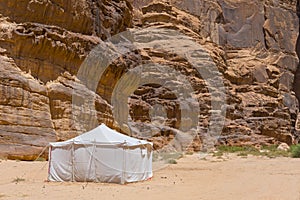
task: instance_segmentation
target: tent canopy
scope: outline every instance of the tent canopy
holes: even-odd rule
[[[49,160],[49,174],[48,179],[51,181],[83,181],[106,182],[124,183],[145,180],[152,177],[152,143],[147,141],[137,139],[121,134],[116,131],[111,129],[102,123],[101,125],[92,130],[67,141],[61,142],[50,143]]]
[[[148,145],[152,146],[153,144],[150,142],[143,140],[136,139],[120,133],[112,129],[111,129],[104,124],[102,123],[101,125],[94,129],[90,131],[71,139],[63,142],[58,142],[50,143],[51,146],[55,147],[62,146],[73,143],[78,144],[90,144],[94,143],[101,144],[123,144],[126,146],[148,146]]]

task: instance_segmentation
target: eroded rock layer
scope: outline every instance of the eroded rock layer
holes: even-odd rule
[[[219,143],[235,145],[248,144],[275,143],[279,141],[290,144],[297,142],[298,134],[295,128],[298,110],[298,102],[293,91],[294,75],[297,69],[298,61],[295,51],[295,46],[298,34],[298,21],[295,11],[295,2],[288,1],[284,2],[260,1],[189,1],[151,1],[146,7],[143,1],[134,1],[135,5],[140,10],[134,14],[141,19],[135,23],[142,27],[162,27],[176,29],[194,38],[209,52],[223,75],[227,93],[227,101],[223,103],[226,108],[226,119],[222,133],[218,138]],[[210,102],[209,98],[203,101],[210,93],[202,89],[199,96],[199,101],[210,109]],[[210,114],[206,113],[200,123],[204,128],[208,123]],[[161,54],[159,57],[166,62],[165,54]],[[144,109],[148,107],[146,99]],[[189,74],[189,78],[193,78],[193,74]],[[185,65],[182,60],[180,66]],[[156,57],[150,54],[151,59]],[[199,78],[197,83],[202,82]]]
[[[0,5],[1,21],[0,25],[1,71],[1,77],[0,82],[1,86],[0,117],[0,156],[30,160],[35,159],[49,142],[65,140],[75,136],[87,130],[82,121],[86,116],[95,115],[98,120],[90,123],[104,123],[113,127],[113,122],[110,105],[98,95],[86,88],[75,76],[82,62],[91,49],[102,40],[130,27],[132,22],[131,7],[126,1],[87,1],[83,0],[77,1],[58,1],[54,0],[48,1],[26,1],[2,1]],[[92,113],[89,107],[82,109],[89,98],[95,99],[96,112]],[[78,106],[71,101],[75,98],[80,102]],[[47,156],[45,151],[43,156]]]

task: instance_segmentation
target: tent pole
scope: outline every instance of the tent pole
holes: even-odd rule
[[[52,152],[52,147],[50,144],[49,150],[48,163],[48,179],[49,181],[50,173],[51,162]]]
[[[125,154],[125,150],[123,146],[123,159],[122,172],[121,180],[121,184],[124,184],[124,166]]]
[[[94,154],[96,146],[96,142],[94,139],[93,145],[93,149],[91,154],[90,157],[88,169],[88,175],[87,176],[89,177],[85,177],[85,181],[86,183],[86,178],[89,178],[90,180],[90,175],[91,167],[94,156]],[[95,183],[95,180],[94,181]]]
[[[123,145],[123,162],[122,171],[121,184],[125,184],[125,177],[126,163],[126,146],[124,146],[128,143],[125,141],[124,140],[125,145]]]
[[[74,171],[74,162],[75,164],[74,159],[74,142],[73,140],[72,147],[72,182],[76,181],[75,180]]]

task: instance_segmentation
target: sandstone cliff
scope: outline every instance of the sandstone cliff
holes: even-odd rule
[[[125,1],[75,1],[71,0],[65,1],[14,1],[9,0],[0,2],[1,24],[0,32],[1,62],[1,77],[0,81],[1,89],[0,130],[0,155],[10,158],[16,158],[28,160],[35,159],[49,142],[70,139],[86,129],[81,122],[73,116],[79,108],[72,104],[72,95],[76,95],[83,100],[89,95],[94,96],[99,121],[112,126],[113,122],[110,105],[98,95],[91,92],[74,76],[88,52],[99,42],[131,26],[131,6]],[[91,114],[87,111],[77,111],[82,116]]]
[[[49,142],[68,139],[88,129],[93,125],[103,122],[112,127],[129,134],[122,124],[117,123],[113,116],[112,99],[113,89],[128,70],[149,61],[162,65],[167,65],[184,75],[191,84],[199,103],[199,123],[201,127],[196,134],[192,143],[182,145],[190,150],[200,150],[203,146],[212,115],[211,94],[205,81],[185,58],[159,48],[146,48],[137,50],[119,58],[108,67],[94,92],[76,76],[82,63],[93,47],[110,37],[127,29],[166,28],[175,30],[189,37],[202,46],[209,55],[221,76],[226,89],[226,100],[219,109],[226,111],[225,122],[221,135],[217,137],[219,144],[249,144],[253,145],[283,142],[290,144],[298,142],[297,121],[299,106],[294,92],[298,87],[293,78],[299,66],[295,48],[299,27],[295,1],[264,1],[202,0],[164,1],[142,0],[100,0],[96,1],[86,0],[75,1],[71,0],[21,1],[3,0],[0,4],[0,66],[1,70],[0,77],[1,93],[0,106],[0,156],[30,160],[35,158]],[[145,84],[133,92],[129,99],[129,111],[132,134],[138,137],[143,137],[138,133],[144,130],[148,139],[154,142],[155,148],[160,148],[169,143],[176,147],[175,138],[180,142],[180,127],[188,122],[181,118],[182,106],[172,90],[157,84]],[[165,118],[150,115],[154,109],[164,110]],[[96,120],[87,125],[85,123],[92,114]],[[96,112],[89,108],[89,104],[95,104]],[[154,121],[164,125],[155,127]],[[74,95],[76,100],[79,104],[74,103]],[[208,62],[203,58],[203,63]]]

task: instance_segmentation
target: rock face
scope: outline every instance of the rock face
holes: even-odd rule
[[[0,3],[0,88],[0,156],[28,160],[35,159],[49,142],[66,140],[91,128],[102,122],[113,128],[141,138],[145,137],[154,142],[155,148],[162,148],[168,144],[177,149],[200,150],[206,146],[208,129],[222,121],[222,113],[226,112],[223,129],[215,142],[222,144],[236,145],[247,144],[270,144],[283,142],[290,144],[298,142],[298,130],[297,125],[299,90],[299,71],[297,54],[295,50],[299,27],[295,1],[276,1],[188,0],[177,1],[133,0],[68,0],[28,1],[5,0]],[[205,50],[212,60],[208,61],[205,56],[198,56],[201,62],[208,66],[213,64],[219,72],[214,75],[221,76],[226,90],[226,101],[218,101],[219,109],[214,110],[212,97],[219,92],[217,88],[209,88],[204,76],[199,75],[188,59],[178,53],[167,51],[160,47],[150,45],[152,41],[144,42],[140,49],[128,53],[115,60],[105,71],[96,88],[89,88],[84,80],[80,80],[76,75],[84,59],[95,46],[108,38],[130,28],[138,29],[163,28],[175,30],[191,38]],[[127,72],[149,62],[162,66],[168,66],[186,78],[199,104],[198,122],[200,126],[191,139],[185,139],[182,127],[191,124],[191,116],[184,117],[184,108],[190,104],[180,104],[180,76],[169,82],[176,88],[171,89],[163,85],[146,81],[132,92],[128,99],[128,125],[117,123],[115,118],[112,97],[115,88]],[[162,70],[159,66],[152,72],[161,78]],[[183,38],[175,35],[174,44]],[[214,122],[211,116],[218,116]]]
[[[46,88],[28,74],[24,74],[13,62],[13,60],[6,57],[1,56],[1,83],[1,99],[0,103],[1,111],[0,120],[1,138],[0,143],[1,155],[6,155],[10,158],[33,159],[34,155],[38,155],[43,147],[47,145],[49,141],[56,141],[56,136],[50,113],[49,100]]]
[[[298,136],[295,126],[298,110],[298,102],[293,91],[294,74],[296,73],[298,62],[295,51],[295,46],[298,33],[298,21],[295,11],[295,2],[285,2],[237,1],[170,1],[165,3],[155,2],[141,8],[142,15],[139,26],[146,27],[171,27],[190,35],[201,43],[211,54],[223,75],[227,91],[227,101],[222,104],[227,108],[225,124],[222,133],[218,139],[219,143],[234,145],[264,143],[275,143],[281,141],[291,144],[297,141]],[[211,108],[208,106],[204,119],[200,121],[203,128],[209,120],[208,113]],[[209,96],[209,91],[201,90],[198,101],[206,99],[202,97]],[[144,106],[144,110],[150,109],[146,98],[145,103],[138,103]],[[209,105],[209,98],[202,104]],[[191,74],[187,74],[192,79],[196,78]],[[202,82],[200,77],[197,83]],[[142,99],[147,93],[141,95]],[[136,2],[137,9],[139,4]]]
[[[1,1],[0,6],[1,19],[0,26],[1,71],[0,76],[1,95],[0,106],[0,156],[11,158],[27,160],[35,159],[49,142],[65,140],[79,134],[89,128],[82,124],[83,119],[92,113],[97,117],[97,122],[93,122],[89,125],[102,122],[112,127],[114,126],[111,111],[111,106],[98,95],[90,91],[74,76],[88,52],[100,41],[130,27],[132,22],[131,7],[126,1],[87,1],[83,0],[77,1],[70,0],[66,1],[31,1]],[[88,107],[81,109],[89,98],[95,99],[94,104],[95,110]],[[77,105],[71,103],[74,98],[81,102]],[[45,151],[43,156],[47,156]]]

